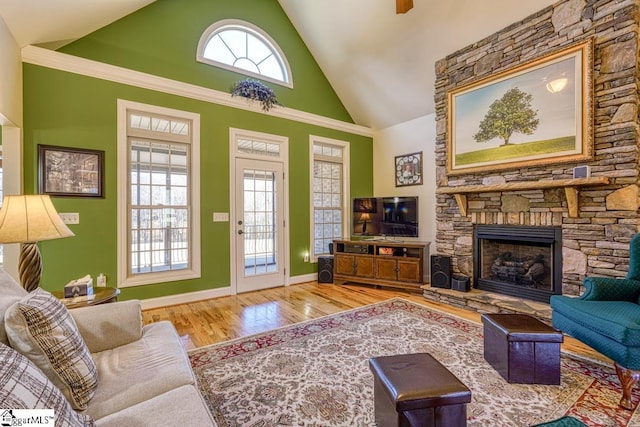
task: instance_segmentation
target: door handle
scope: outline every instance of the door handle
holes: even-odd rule
[[[240,235],[244,234],[244,231],[242,230],[238,230],[237,234],[238,233]]]

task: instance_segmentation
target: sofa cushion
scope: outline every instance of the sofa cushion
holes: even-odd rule
[[[91,353],[100,352],[137,341],[142,338],[143,325],[140,301],[136,300],[129,300],[106,304],[92,305],[87,307],[75,308],[70,312],[76,323],[81,334]]]
[[[53,409],[56,419],[55,426],[69,426],[78,427],[95,425],[90,416],[76,413],[58,388],[28,359],[16,351],[0,343],[0,400],[2,408],[21,409]]]
[[[93,354],[98,370],[100,382],[95,395],[85,412],[89,414],[95,419],[103,418],[108,414],[114,413],[183,385],[195,384],[195,379],[188,358],[175,329],[170,322],[165,321],[145,325],[142,338],[136,342]]]
[[[96,421],[97,427],[148,426],[156,426],[167,425],[169,420],[175,420],[179,425],[204,427],[216,425],[203,400],[194,385],[185,385],[162,394],[158,396],[104,417]]]
[[[10,345],[6,335],[4,323],[4,315],[7,309],[18,300],[25,296],[28,292],[24,289],[7,273],[4,270],[0,269],[0,342],[6,345]]]
[[[38,288],[12,305],[5,313],[5,327],[11,346],[34,362],[64,394],[75,409],[85,409],[96,391],[98,378],[96,366],[67,308],[55,297],[48,292]]]
[[[553,296],[550,302],[552,309],[556,310],[569,319],[576,323],[587,327],[595,333],[609,338],[625,346],[634,347],[640,347],[640,305],[626,301],[586,301],[576,298]]]

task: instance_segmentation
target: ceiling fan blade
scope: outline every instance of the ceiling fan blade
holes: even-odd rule
[[[403,14],[407,12],[411,9],[413,8],[413,0],[396,0],[396,13],[399,14]]]

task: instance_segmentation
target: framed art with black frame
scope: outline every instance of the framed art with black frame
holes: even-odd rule
[[[104,151],[98,150],[42,145],[38,145],[38,190],[40,194],[47,194],[53,196],[84,197],[104,197]]]

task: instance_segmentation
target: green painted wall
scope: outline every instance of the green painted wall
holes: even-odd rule
[[[197,45],[202,34],[211,24],[224,19],[240,19],[258,26],[268,33],[285,53],[291,67],[294,85],[293,89],[274,84],[268,84],[275,92],[279,101],[285,106],[349,122],[353,121],[286,15],[276,0],[158,0],[148,6],[62,48],[59,51],[119,66],[227,92],[236,81],[246,78],[244,75],[196,62]]]
[[[372,194],[372,139],[259,114],[68,73],[33,65],[24,64],[24,174],[25,193],[35,193],[37,189],[37,144],[70,146],[105,150],[105,199],[53,197],[54,206],[61,212],[80,212],[80,225],[70,225],[75,237],[39,243],[44,260],[43,287],[47,289],[59,289],[71,279],[87,274],[95,276],[102,272],[111,280],[115,280],[117,270],[116,233],[117,168],[116,135],[116,101],[122,99],[195,112],[201,114],[201,217],[202,279],[166,283],[123,289],[122,299],[156,297],[226,286],[230,284],[229,223],[212,223],[211,218],[214,211],[229,212],[229,128],[232,127],[287,136],[290,150],[289,186],[291,276],[313,273],[316,265],[305,263],[298,255],[309,249],[309,167],[308,142],[310,134],[351,142],[351,191],[353,195]]]

